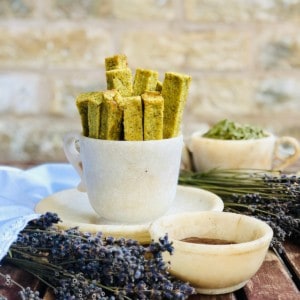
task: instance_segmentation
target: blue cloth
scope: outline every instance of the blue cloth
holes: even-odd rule
[[[0,166],[0,261],[7,253],[11,244],[15,241],[19,232],[26,226],[29,221],[40,216],[34,212],[35,205],[41,200],[47,196],[62,190],[76,187],[80,181],[79,176],[70,164],[43,164],[25,171],[17,168],[4,166]]]

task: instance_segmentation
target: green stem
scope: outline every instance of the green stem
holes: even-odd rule
[[[15,281],[10,277],[10,281],[15,285],[19,287],[20,289],[24,291],[25,290],[23,286],[22,286],[18,283]],[[4,276],[4,274],[0,272],[0,276],[4,279],[6,279],[7,278],[5,274]]]
[[[300,193],[297,191],[290,191],[288,186],[284,183],[271,183],[269,184],[264,182],[263,176],[271,174],[274,176],[274,174],[266,171],[260,171],[260,174],[245,171],[243,172],[235,170],[215,170],[207,173],[203,173],[181,172],[178,181],[179,184],[183,185],[192,186],[208,190],[222,197],[232,196],[233,194],[240,195],[251,194],[255,193],[260,195],[262,198],[271,200],[275,197],[282,200],[290,200],[291,196],[296,197]]]
[[[224,206],[227,207],[239,207],[244,208],[248,210],[249,210],[249,206],[245,204],[229,202],[224,202]],[[254,208],[255,211],[260,212],[264,214],[269,215],[276,217],[277,217],[277,215],[273,213],[263,210],[262,210],[258,208]]]

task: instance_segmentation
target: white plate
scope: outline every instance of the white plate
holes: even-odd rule
[[[56,212],[62,221],[58,226],[63,229],[79,226],[79,230],[93,233],[101,231],[104,236],[109,236],[131,238],[137,240],[142,243],[149,243],[151,239],[148,230],[150,223],[138,224],[127,224],[113,223],[99,217],[93,209],[88,201],[87,194],[80,192],[76,189],[70,189],[56,193],[45,198],[38,203],[35,209],[36,213]],[[177,214],[182,212],[197,211],[223,211],[224,204],[220,197],[208,191],[197,188],[181,186],[178,185],[175,199],[173,205],[165,215]]]

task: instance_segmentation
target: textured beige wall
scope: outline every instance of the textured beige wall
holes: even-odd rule
[[[191,89],[185,112],[183,132],[186,138],[194,130],[225,118],[261,125],[279,135],[288,134],[300,137],[300,0],[69,0],[0,0],[0,163],[15,161],[26,162],[61,161],[65,160],[62,148],[62,137],[65,132],[81,128],[74,101],[77,94],[84,91],[105,89],[104,58],[116,53],[125,53],[133,70],[137,67],[157,69],[162,79],[165,71],[176,71],[190,74],[193,78]]]

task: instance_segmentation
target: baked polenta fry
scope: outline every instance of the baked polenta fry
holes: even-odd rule
[[[124,106],[124,117],[123,121],[124,127],[124,140],[129,141],[142,141],[143,139],[143,114],[141,96],[133,96],[124,98],[123,108]]]
[[[92,138],[96,138],[96,139],[100,137],[100,130],[101,114],[103,97],[103,93],[102,91],[100,92],[95,92],[90,95],[88,103],[88,122],[89,134],[88,136]]]
[[[188,93],[189,87],[191,81],[191,77],[187,75],[171,72],[167,72],[164,79],[161,92],[164,100],[164,127],[163,138],[170,138],[175,137],[179,134],[181,125],[182,116]]]
[[[123,109],[121,104],[122,102],[122,98],[119,93],[115,90],[108,90],[103,93],[103,100],[101,110],[101,118],[100,135],[100,139],[113,140],[121,140],[123,131]]]
[[[107,87],[108,90],[114,89],[118,91],[123,97],[127,97],[132,95],[132,73],[130,69],[128,68],[125,68],[121,69],[117,69],[106,71],[106,75]]]
[[[155,91],[158,79],[158,72],[150,70],[144,69],[136,69],[136,71],[133,84],[133,95],[142,95],[144,92],[149,91]]]
[[[164,104],[164,100],[160,93],[154,91],[152,92],[146,92],[142,95],[142,99],[144,111],[143,126],[144,140],[157,140],[163,138],[163,120]]]
[[[118,69],[123,69],[128,67],[127,59],[126,55],[122,54],[118,54],[110,57],[105,58],[105,67],[106,71],[108,71]]]
[[[81,118],[82,130],[82,134],[87,137],[90,136],[89,119],[89,111],[88,113],[89,109],[91,113],[91,108],[90,110],[89,108],[91,101],[97,106],[96,102],[100,99],[101,99],[101,92],[89,92],[85,93],[80,93],[76,99],[76,105],[79,112]],[[94,135],[93,131],[91,134]]]

